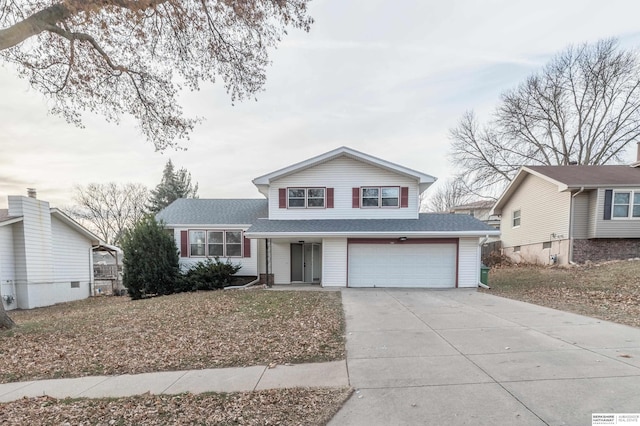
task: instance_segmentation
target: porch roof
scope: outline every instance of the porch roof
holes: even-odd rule
[[[246,231],[245,235],[250,238],[270,238],[285,237],[297,235],[336,236],[376,236],[381,235],[460,236],[472,236],[499,235],[501,232],[469,215],[424,213],[419,215],[419,219],[337,219],[315,220],[279,220],[259,219]]]

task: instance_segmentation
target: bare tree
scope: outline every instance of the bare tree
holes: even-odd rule
[[[453,207],[467,203],[472,200],[472,194],[469,193],[465,184],[460,178],[455,178],[444,181],[442,181],[434,191],[426,197],[422,205],[425,210],[429,212],[449,212]]]
[[[86,186],[76,186],[74,198],[77,204],[66,210],[70,215],[96,234],[104,241],[110,244],[117,243],[126,229],[130,229],[136,223],[146,214],[144,204],[148,197],[148,190],[144,185],[131,183],[119,185],[113,182],[104,184],[93,183]]]
[[[640,137],[640,65],[637,53],[619,49],[616,39],[610,39],[567,49],[554,57],[540,72],[531,76],[516,88],[503,94],[493,120],[481,127],[472,112],[465,113],[457,127],[451,130],[453,162],[460,167],[473,192],[478,193],[507,184],[521,165],[564,165],[573,164],[596,165],[621,162],[625,149]]]
[[[19,75],[52,101],[51,111],[64,117],[71,123],[81,126],[81,112],[90,111],[104,115],[109,121],[118,122],[122,113],[132,115],[137,121],[143,134],[160,150],[177,144],[176,139],[186,138],[197,120],[185,118],[176,98],[183,85],[196,91],[202,82],[215,82],[216,78],[222,79],[232,101],[244,99],[260,91],[266,81],[265,68],[269,64],[268,50],[277,45],[289,26],[308,31],[313,21],[307,14],[307,0],[28,0],[24,1],[0,0],[0,60],[14,65]]]

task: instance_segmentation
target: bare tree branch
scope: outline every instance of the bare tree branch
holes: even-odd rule
[[[594,165],[621,162],[625,149],[640,138],[640,65],[637,53],[619,49],[616,40],[611,39],[568,49],[556,56],[538,73],[528,78],[516,88],[503,94],[493,119],[481,128],[472,113],[466,113],[451,133],[452,143],[451,156],[455,164],[459,165],[471,192],[483,195],[488,190],[504,187],[522,165],[565,165],[573,163]]]

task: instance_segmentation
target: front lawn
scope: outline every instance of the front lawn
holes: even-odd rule
[[[331,361],[345,359],[344,322],[340,292],[312,292],[246,290],[185,293],[131,302],[128,297],[99,297],[27,311],[14,311],[9,314],[20,327],[13,330],[0,332],[0,383],[39,379],[64,378],[99,375],[135,374],[148,372],[240,366]]]
[[[487,293],[598,318],[640,328],[640,260],[607,262],[601,264],[581,265],[569,268],[533,266],[516,266],[492,269],[489,278],[490,290],[481,290]]]
[[[123,398],[93,399],[56,399],[48,397],[26,398],[10,403],[2,404],[0,411],[0,424],[8,425],[174,425],[323,425],[328,422],[351,394],[351,389],[345,388],[305,389],[281,389],[229,394],[217,393],[170,395],[145,395]]]

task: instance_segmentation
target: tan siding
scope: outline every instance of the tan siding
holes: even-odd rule
[[[573,238],[578,239],[583,239],[588,238],[590,217],[589,214],[589,202],[590,196],[588,192],[583,192],[573,198]]]
[[[419,203],[418,184],[417,180],[373,166],[369,164],[345,157],[340,157],[277,180],[271,183],[269,191],[269,219],[309,219],[370,218],[418,218]],[[409,188],[409,208],[352,208],[352,188],[363,186],[397,186]],[[279,208],[278,188],[297,187],[323,187],[334,188],[334,208],[326,209],[283,209]]]
[[[338,287],[346,287],[347,281],[347,238],[324,238],[322,244],[323,269],[322,276],[322,283],[323,287],[335,286]]]
[[[595,231],[593,236],[596,238],[640,238],[640,218],[634,219],[618,219],[604,220],[604,205],[605,189],[598,189],[595,207],[595,211],[592,212],[595,218]],[[640,192],[640,187],[635,188],[621,189],[623,191],[627,191],[631,190]],[[617,188],[610,188],[615,190]]]
[[[596,232],[596,227],[598,219],[598,214],[603,215],[602,211],[598,212],[597,210],[597,206],[599,194],[600,190],[590,191],[589,198],[589,203],[588,207],[589,211],[588,213],[589,217],[588,228],[588,238],[595,238]]]
[[[476,287],[479,281],[480,267],[479,255],[480,256],[479,238],[459,238],[458,255],[458,287]]]
[[[501,228],[503,247],[507,248],[520,245],[521,246],[557,239],[568,238],[570,199],[570,193],[559,192],[556,186],[536,176],[528,175],[521,184],[518,190],[505,205],[502,211]],[[515,229],[512,225],[512,213],[517,210],[521,210],[521,225]]]

